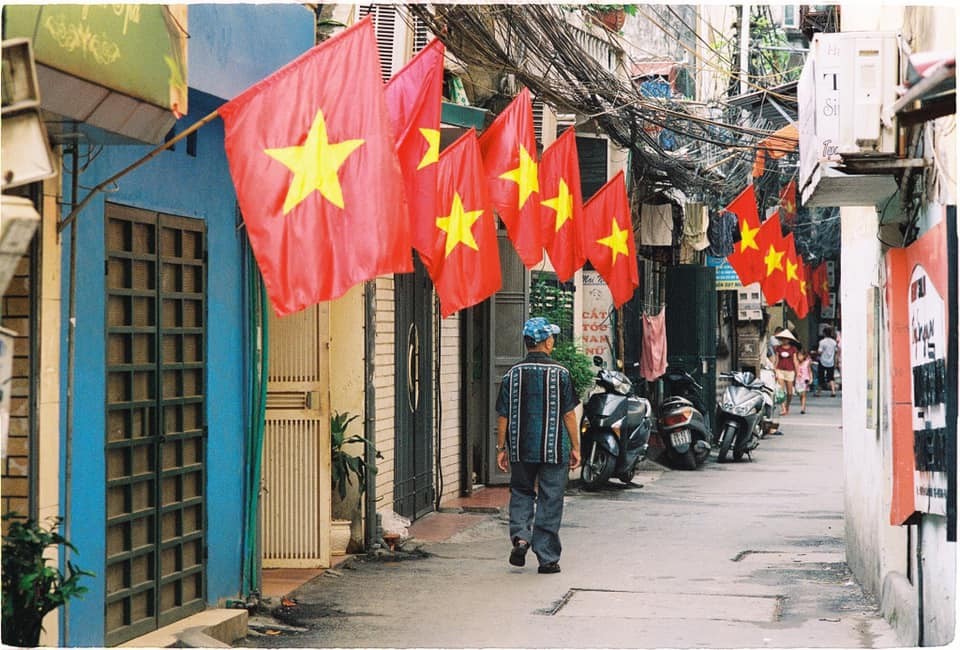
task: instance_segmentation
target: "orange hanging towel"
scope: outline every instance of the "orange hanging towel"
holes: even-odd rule
[[[778,159],[797,148],[799,140],[799,134],[796,125],[788,124],[758,143],[752,174],[755,178],[764,175],[767,157],[774,159]]]

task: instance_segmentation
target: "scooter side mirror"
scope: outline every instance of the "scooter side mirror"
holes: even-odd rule
[[[593,356],[593,365],[597,366],[598,367],[603,367],[604,365],[604,360],[601,356],[597,355]]]

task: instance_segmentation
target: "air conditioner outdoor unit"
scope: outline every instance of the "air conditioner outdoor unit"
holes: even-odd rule
[[[842,171],[843,163],[852,159],[896,157],[897,135],[896,123],[885,127],[881,118],[883,108],[895,102],[899,74],[897,34],[890,32],[815,33],[798,86],[800,149],[800,187],[803,206],[871,205],[890,196],[896,189],[892,176],[882,174],[852,175]]]

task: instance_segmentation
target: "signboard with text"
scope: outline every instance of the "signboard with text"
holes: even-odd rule
[[[726,258],[707,256],[707,265],[716,269],[716,290],[738,290],[743,286],[735,271]]]
[[[614,310],[612,297],[609,289],[597,271],[583,270],[583,293],[582,334],[581,340],[584,354],[591,356],[597,355],[603,357],[609,367],[613,368],[613,344],[614,340],[613,319]]]
[[[948,318],[949,275],[948,268],[948,226],[946,218],[905,249],[893,249],[887,253],[887,278],[886,301],[888,305],[893,402],[893,491],[891,507],[891,523],[897,525],[913,523],[915,513],[943,516],[953,519],[949,501],[955,502],[955,482],[956,416],[947,416],[952,392],[956,394],[956,382],[951,385],[948,355],[951,323]],[[955,536],[955,522],[951,522],[947,534]]]

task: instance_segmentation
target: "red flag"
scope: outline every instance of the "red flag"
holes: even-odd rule
[[[282,316],[341,295],[354,285],[382,274],[412,271],[408,215],[402,177],[387,116],[374,31],[369,17],[355,25],[315,47],[222,106],[218,111],[225,124],[225,150],[248,235],[275,312]]]
[[[779,196],[780,200],[779,205],[779,211],[782,223],[789,228],[793,228],[797,215],[796,180],[791,180],[781,191]]]
[[[827,307],[830,303],[829,290],[829,284],[826,265],[826,262],[822,262],[815,270],[813,274],[814,291],[819,298],[823,307]]]
[[[621,171],[596,192],[584,207],[584,242],[588,259],[604,280],[611,292],[615,307],[619,307],[631,298],[639,282],[633,227],[623,172]]]
[[[760,223],[754,186],[749,184],[724,210],[736,213],[740,232],[740,241],[734,244],[734,252],[726,258],[736,272],[742,284],[747,285],[762,279],[763,275],[763,257],[756,239],[760,229]]]
[[[574,128],[570,127],[545,150],[540,165],[541,222],[543,229],[543,242],[559,281],[567,282],[584,263],[586,258],[582,245],[583,210],[578,161]]]
[[[440,125],[443,76],[444,44],[438,39],[434,39],[393,77],[385,86],[384,93],[393,128],[410,210],[411,228],[411,242],[427,268],[431,268],[436,216],[438,212],[437,193],[437,165],[440,149]]]
[[[800,319],[806,318],[813,304],[812,298],[814,297],[810,288],[810,268],[802,263],[799,270],[800,276],[799,286],[800,288],[800,302],[798,306],[795,310]]]
[[[773,305],[786,297],[786,265],[784,259],[786,255],[787,247],[781,232],[781,228],[778,215],[774,213],[763,223],[757,236],[757,242],[763,256],[763,276],[760,281],[761,286],[767,305]]]
[[[479,303],[501,288],[501,276],[496,226],[483,177],[482,160],[475,130],[471,129],[441,153],[438,168],[438,192],[440,209],[437,213],[433,257],[435,261],[432,277],[440,302],[441,314],[444,318],[461,309]]]
[[[787,248],[784,260],[784,269],[787,286],[785,296],[787,303],[797,314],[801,318],[805,317],[806,299],[801,287],[803,268],[803,264],[796,251],[793,233],[789,233],[784,239]],[[803,310],[804,314],[800,315]]]
[[[538,169],[531,96],[528,89],[524,88],[486,130],[479,139],[492,204],[506,226],[508,233],[521,260],[529,268],[536,266],[542,259],[543,244],[541,240]]]

